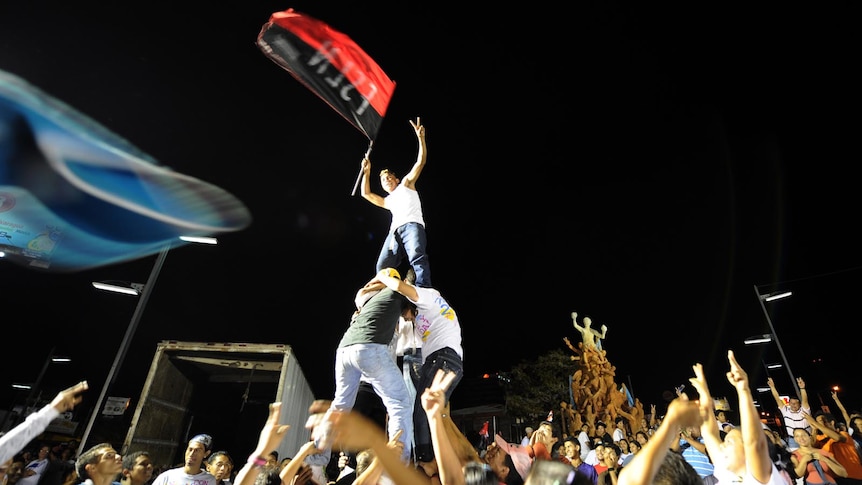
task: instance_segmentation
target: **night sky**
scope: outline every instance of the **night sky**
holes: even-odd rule
[[[373,174],[385,167],[406,175],[416,157],[416,140],[408,120],[420,117],[427,129],[428,163],[416,185],[423,200],[434,284],[454,307],[463,326],[466,375],[501,371],[579,338],[569,316],[574,310],[609,328],[604,347],[619,376],[645,404],[663,404],[662,393],[688,381],[693,362],[705,363],[715,396],[733,393],[725,378],[727,349],[735,349],[758,385],[766,383],[762,364],[780,360],[776,346],[742,348],[745,336],[770,332],[754,291],[794,290],[791,299],[766,304],[794,374],[810,381],[812,405],[832,404],[828,386],[841,385],[847,408],[862,409],[862,396],[853,373],[860,269],[858,230],[859,95],[857,5],[754,6],[712,5],[658,6],[624,2],[532,3],[516,10],[433,3],[389,2],[207,2],[120,4],[87,1],[46,5],[11,1],[0,6],[0,69],[16,74],[81,111],[175,170],[223,187],[248,205],[254,220],[247,229],[220,235],[217,247],[188,245],[168,253],[111,395],[138,394],[158,341],[167,340],[291,344],[317,397],[332,396],[334,351],[351,314],[355,290],[371,278],[390,215],[351,193],[369,139],[256,48],[256,35],[272,13],[291,7],[324,21],[356,41],[398,85],[371,154]],[[108,279],[146,282],[154,256],[70,274],[48,274],[0,263],[5,349],[0,358],[0,406],[16,400],[9,384],[35,380],[50,350],[73,358],[73,364],[45,372],[46,389],[88,379],[95,400],[134,311],[136,299],[95,291],[89,282]],[[780,390],[792,390],[787,373],[774,373]]]

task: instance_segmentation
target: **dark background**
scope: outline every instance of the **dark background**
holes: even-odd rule
[[[859,31],[853,23],[860,6],[851,3],[774,7],[717,3],[656,6],[621,2],[535,3],[514,9],[413,2],[203,2],[118,4],[87,2],[4,2],[0,7],[0,69],[18,75],[98,121],[171,168],[229,190],[247,205],[255,220],[243,231],[218,235],[219,246],[184,246],[168,253],[111,395],[137,397],[157,342],[167,340],[291,344],[317,397],[332,396],[334,350],[351,314],[354,291],[371,278],[390,215],[351,193],[368,140],[332,109],[259,51],[254,40],[271,13],[293,7],[348,34],[398,83],[372,153],[373,173],[385,166],[405,175],[415,159],[416,141],[409,120],[420,116],[427,129],[428,163],[417,185],[423,200],[434,283],[455,308],[463,327],[466,375],[494,373],[580,338],[569,317],[572,310],[610,328],[603,344],[619,376],[644,403],[664,405],[664,392],[688,381],[693,362],[705,363],[714,395],[733,394],[725,379],[727,348],[736,350],[758,386],[766,383],[762,363],[781,360],[775,345],[743,349],[744,337],[770,332],[754,291],[794,290],[791,299],[766,304],[794,374],[808,379],[813,406],[832,403],[828,388],[838,384],[848,409],[862,409],[855,371],[860,257],[858,235]],[[21,399],[10,383],[35,381],[50,350],[73,357],[73,364],[50,366],[42,384],[47,395],[82,378],[90,381],[89,404],[96,400],[134,310],[136,299],[96,291],[89,282],[108,279],[146,282],[155,256],[72,274],[41,274],[10,264],[0,265],[5,350],[0,358],[0,407]],[[786,371],[774,373],[780,391],[793,393]]]

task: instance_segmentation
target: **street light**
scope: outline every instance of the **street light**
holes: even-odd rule
[[[768,302],[788,297],[792,295],[792,291],[785,291],[781,292],[775,292],[762,296],[763,301]]]
[[[44,376],[48,368],[51,363],[67,363],[71,361],[71,359],[67,357],[58,357],[54,355],[56,347],[54,347],[50,351],[36,380],[33,385],[27,398],[27,402],[33,401],[33,405],[36,406],[34,394],[38,391]],[[29,403],[25,403],[26,406]]]
[[[68,363],[72,360],[67,357],[55,356],[56,347],[53,347],[50,351],[37,378],[32,384],[16,383],[12,384],[13,389],[24,391],[29,391],[25,400],[24,405],[25,410],[30,405],[36,408],[39,394],[36,394],[39,389],[45,374],[50,364],[55,363]],[[0,429],[5,429],[9,416],[12,412],[6,414],[2,423]]]
[[[208,244],[213,245],[217,244],[217,239],[212,237],[192,236],[180,236],[179,240],[180,239],[184,241],[202,244]]]
[[[768,312],[765,306],[765,301],[772,301],[790,296],[793,293],[789,291],[779,292],[775,292],[763,295],[759,291],[757,285],[754,285],[754,290],[762,310],[771,332],[771,340],[774,341],[779,352],[783,363],[789,376],[797,397],[801,395],[796,379],[793,374],[790,366],[780,342]]]
[[[159,252],[146,284],[140,286],[139,299],[132,317],[114,360],[93,410],[80,442],[77,452],[78,457],[85,452],[88,437],[97,418],[109,388],[113,383],[117,371],[124,359],[132,338],[135,332],[153,287],[163,265],[171,246],[167,245]],[[111,284],[99,284],[93,282],[94,287],[111,291],[136,295],[127,291],[117,291],[122,287]]]
[[[764,334],[762,335],[757,335],[749,337],[744,340],[744,345],[752,345],[772,342],[772,334]]]
[[[78,447],[77,453],[79,457],[84,451],[90,434],[106,397],[109,388],[114,382],[116,374],[124,359],[143,312],[165,260],[168,252],[171,248],[171,244],[166,244],[158,254],[153,267],[145,284],[132,283],[127,286],[119,285],[114,282],[92,282],[95,288],[137,296],[139,299],[115,358],[91,415]],[[186,242],[191,242],[209,244],[217,244],[217,239],[209,237],[193,237],[181,236],[180,239]]]
[[[125,284],[115,281],[105,281],[103,282],[92,282],[92,286],[97,289],[124,294],[135,296],[140,296],[144,289],[145,285],[140,283],[131,283]]]

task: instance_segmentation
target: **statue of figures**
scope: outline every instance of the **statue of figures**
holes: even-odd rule
[[[593,348],[601,351],[602,349],[601,340],[605,338],[607,330],[606,324],[601,326],[601,332],[591,328],[591,320],[588,316],[583,318],[583,326],[579,325],[577,321],[577,313],[572,311],[573,327],[581,333],[583,343],[585,348]]]

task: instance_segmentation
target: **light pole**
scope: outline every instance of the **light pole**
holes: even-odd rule
[[[36,394],[40,389],[41,383],[48,368],[51,363],[67,363],[72,360],[67,357],[63,357],[55,356],[56,347],[52,347],[35,382],[29,385],[17,384],[13,383],[12,387],[18,390],[25,390],[29,391],[27,396],[24,401],[25,415],[27,407],[31,405],[36,409],[41,392]],[[4,430],[9,417],[11,414],[11,408],[0,426],[0,430]]]
[[[27,400],[29,402],[33,402],[34,407],[38,404],[34,401],[38,400],[38,395],[35,395],[38,390],[39,392],[41,383],[48,368],[51,363],[64,363],[72,361],[68,358],[55,356],[56,347],[53,347],[49,353],[37,378],[30,390]]]
[[[79,445],[76,456],[80,456],[85,451],[88,438],[101,409],[109,388],[113,383],[117,371],[122,364],[145,307],[170,248],[169,244],[159,252],[146,283],[140,289],[139,300],[127,329],[101,391]]]
[[[122,364],[143,312],[165,260],[168,252],[173,246],[169,243],[163,247],[158,254],[153,267],[145,284],[132,283],[126,288],[106,282],[94,282],[93,286],[99,289],[123,293],[140,297],[130,321],[111,368],[107,376],[80,442],[77,452],[78,457],[84,452],[87,441],[106,397],[109,387],[113,384],[118,370]],[[178,237],[185,242],[214,245],[218,244],[217,239],[212,237],[186,236]]]
[[[774,341],[779,352],[784,365],[790,378],[796,396],[800,396],[800,390],[780,342],[768,312],[765,306],[765,301],[772,301],[783,298],[789,297],[792,293],[788,291],[778,292],[762,295],[759,291],[757,285],[754,285],[754,290],[762,310],[770,329],[771,337]]]

